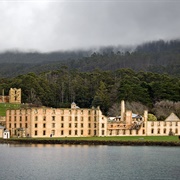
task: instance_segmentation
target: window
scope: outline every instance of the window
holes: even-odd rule
[[[78,119],[76,115],[75,117],[75,121],[79,120]]]
[[[75,130],[75,135],[77,135],[77,130]]]
[[[26,122],[25,124],[25,128],[28,128],[28,124]]]
[[[88,112],[88,115],[92,114],[91,113],[90,109]]]
[[[11,116],[9,116],[9,121],[11,121]]]
[[[16,121],[16,116],[14,116],[14,121]]]
[[[89,121],[91,121],[91,117],[89,115],[88,120]]]
[[[64,131],[62,129],[61,131],[61,135],[64,135]]]
[[[158,128],[157,134],[160,134],[160,129]]]
[[[166,129],[163,130],[164,134],[166,134]]]
[[[52,123],[52,128],[55,128],[55,123]]]
[[[36,130],[34,133],[35,137],[36,136],[38,135],[38,131]]]
[[[22,121],[22,117],[20,115],[20,121]]]
[[[43,121],[46,121],[46,116],[44,116],[43,119]]]
[[[129,134],[132,135],[132,130],[129,130]]]
[[[44,122],[43,124],[43,128],[46,128],[46,124]]]
[[[62,115],[61,117],[61,121],[64,121],[64,117]]]
[[[104,128],[104,123],[102,123],[102,128]]]
[[[88,130],[88,135],[91,135],[91,130]]]
[[[71,110],[69,110],[69,114],[71,114]]]
[[[69,130],[69,135],[71,135],[71,130]]]
[[[102,130],[102,135],[104,135],[104,130]]]
[[[81,114],[83,114],[83,110],[81,110]]]
[[[36,124],[35,122],[35,128],[39,127],[38,126],[37,122]]]
[[[16,128],[16,122],[14,125],[14,128]]]
[[[96,136],[96,130],[94,130],[94,136]]]
[[[83,117],[81,117],[81,121],[83,121]]]
[[[43,135],[46,135],[46,131],[44,129],[43,131]]]
[[[22,128],[22,123],[20,123],[20,128]]]
[[[25,118],[25,121],[29,120],[28,119],[27,115]]]
[[[11,124],[9,124],[9,128],[11,128]]]
[[[145,134],[145,130],[143,128],[143,134]]]
[[[137,129],[136,131],[136,135],[138,135],[139,131]]]
[[[151,129],[151,134],[155,133],[154,132],[154,129]]]
[[[95,122],[94,124],[94,128],[96,128],[97,127]]]
[[[176,122],[176,126],[178,126],[178,122]]]
[[[178,129],[176,127],[175,132],[175,134],[178,134]]]
[[[69,123],[69,128],[71,128],[71,123]]]
[[[91,128],[91,124],[89,122],[88,127]]]
[[[61,128],[65,127],[64,126],[63,122],[62,124],[61,122]]]
[[[94,117],[94,121],[96,121],[97,120],[95,115]]]
[[[83,123],[81,123],[81,128],[83,128]]]
[[[55,116],[52,116],[52,121],[55,121]]]
[[[127,134],[126,133],[126,130],[123,130],[123,135]]]
[[[35,121],[38,121],[38,116],[35,116]]]
[[[79,127],[78,126],[77,122],[76,124],[75,122],[75,128]]]
[[[81,130],[81,135],[83,135],[83,130]]]
[[[69,115],[69,121],[73,120],[72,119],[71,115],[70,117]]]

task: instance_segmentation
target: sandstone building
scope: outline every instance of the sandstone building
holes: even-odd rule
[[[32,137],[51,137],[49,136],[58,137],[72,137],[95,136],[105,136],[107,133],[107,118],[104,116],[99,108],[94,108],[88,109],[78,108],[75,103],[72,103],[71,108],[46,108],[48,107],[33,108],[13,110],[7,110],[6,115],[6,128],[11,132],[11,136]]]
[[[2,91],[2,95],[0,97],[0,103],[8,103],[21,104],[21,89],[11,88],[9,91],[9,96],[5,96],[4,94],[4,90]]]
[[[144,115],[142,116],[132,113],[132,111],[126,111],[124,100],[121,103],[121,116],[110,118],[103,115],[99,107],[97,108],[92,107],[91,109],[80,108],[74,103],[71,104],[71,108],[59,108],[37,107],[17,109],[10,109],[6,111],[6,127],[10,132],[11,136],[30,137],[77,137],[100,136],[158,136],[166,136],[172,134],[177,136],[180,132],[180,120],[175,114],[171,114],[165,121],[148,121],[148,112],[144,110]]]

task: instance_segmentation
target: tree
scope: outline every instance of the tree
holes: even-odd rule
[[[104,84],[101,80],[99,87],[96,92],[92,103],[93,106],[100,106],[103,113],[107,113],[109,106],[109,96],[105,83]]]
[[[151,121],[157,121],[157,119],[155,115],[148,113],[148,119],[146,120]]]

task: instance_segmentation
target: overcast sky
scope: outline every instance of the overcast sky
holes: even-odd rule
[[[99,0],[40,0],[0,0],[0,51],[12,49],[27,50],[35,50],[45,52],[61,50],[86,49],[93,47],[113,45],[128,45],[139,44],[143,42],[162,39],[167,40],[180,38],[180,0]]]

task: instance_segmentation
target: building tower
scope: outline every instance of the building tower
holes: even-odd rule
[[[9,91],[9,103],[12,103],[21,104],[21,89],[11,88]]]

